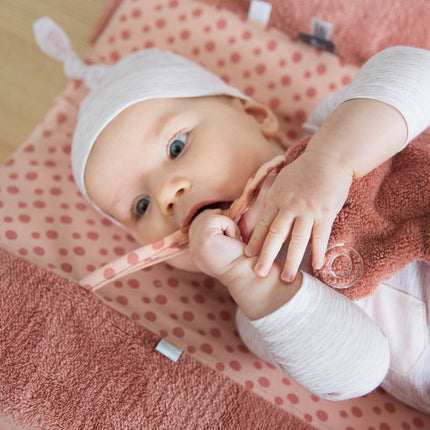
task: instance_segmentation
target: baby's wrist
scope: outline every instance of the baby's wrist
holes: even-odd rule
[[[230,269],[218,279],[227,287],[231,295],[244,314],[251,320],[256,320],[270,314],[287,303],[295,295],[302,285],[303,277],[300,271],[292,283],[286,284],[280,280],[283,266],[277,262],[274,263],[268,275],[263,278],[256,276],[253,269],[258,257],[246,258],[238,260],[235,266]]]
[[[322,148],[318,147],[318,145],[311,141],[306,149],[304,153],[309,156],[315,157],[315,162],[327,165],[331,170],[336,169],[335,171],[341,171],[344,173],[345,177],[353,179],[355,174],[353,167],[345,158],[335,152],[331,153],[327,149],[327,151]]]
[[[403,147],[407,136],[407,126],[403,117],[395,108],[390,105],[378,100],[362,98],[348,100],[340,104],[328,117],[309,142],[307,150],[320,152],[338,159],[343,165],[352,170],[354,177],[360,178],[389,158]]]

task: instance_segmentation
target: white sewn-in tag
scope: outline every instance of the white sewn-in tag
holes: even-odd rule
[[[257,22],[265,26],[269,21],[272,8],[271,4],[267,2],[259,0],[252,0],[250,4],[248,15],[248,20],[252,21]]]
[[[164,339],[161,339],[155,349],[176,363],[183,351],[179,348]]]
[[[324,50],[331,53],[335,53],[335,43],[330,40],[333,24],[329,22],[324,21],[313,16],[312,23],[311,34],[300,32],[298,33],[299,39],[306,43],[310,44],[319,49]]]
[[[311,35],[323,40],[330,41],[330,38],[333,25],[332,23],[324,21],[313,16],[312,21]]]

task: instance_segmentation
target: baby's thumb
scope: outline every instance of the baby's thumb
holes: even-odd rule
[[[232,220],[230,218],[224,217],[224,221],[225,221],[223,228],[224,234],[227,236],[236,240],[243,241],[240,230],[237,224]]]
[[[262,185],[256,200],[255,204],[261,204],[264,208],[264,205],[268,203],[267,200],[269,199],[270,201],[271,195],[270,190],[277,176],[276,170],[272,170],[267,176]]]

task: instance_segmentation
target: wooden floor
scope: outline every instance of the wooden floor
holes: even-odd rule
[[[37,18],[48,15],[64,28],[71,40],[73,48],[82,56],[88,47],[88,39],[94,26],[102,12],[108,0],[0,0],[0,165],[27,138],[32,130],[43,118],[51,106],[54,99],[64,88],[66,84],[66,79],[63,74],[61,65],[43,54],[36,44],[33,37],[32,24]]]

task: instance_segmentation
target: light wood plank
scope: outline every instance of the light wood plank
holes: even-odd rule
[[[88,39],[106,4],[107,0],[0,0],[0,164],[4,162],[22,143],[29,135],[32,130],[43,118],[52,105],[54,99],[65,87],[67,80],[64,76],[61,65],[48,57],[40,50],[34,40],[32,28],[32,23],[38,18],[45,15],[49,16],[65,29],[71,40],[72,46],[82,57],[88,48]]]

